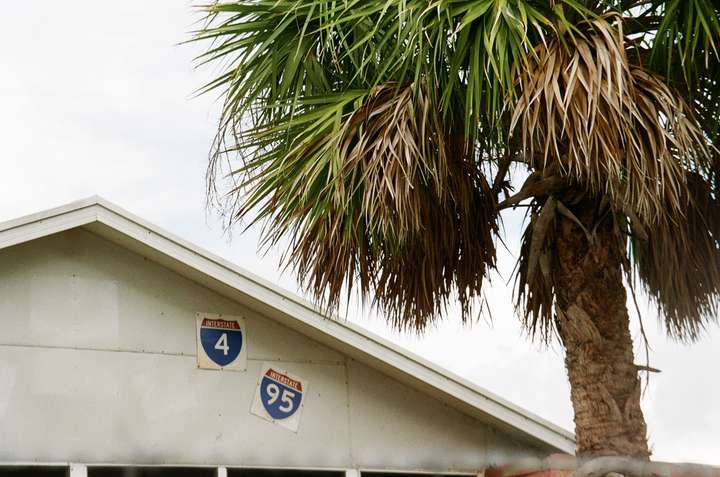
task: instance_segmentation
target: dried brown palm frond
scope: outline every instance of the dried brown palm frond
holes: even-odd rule
[[[720,200],[704,177],[695,173],[689,173],[687,179],[688,202],[683,216],[677,220],[667,219],[647,229],[648,241],[633,240],[631,250],[637,275],[664,318],[668,334],[681,339],[695,340],[709,321],[715,321],[720,310],[718,299],[720,295]]]
[[[422,212],[419,230],[408,237],[400,246],[380,242],[381,252],[376,263],[373,285],[375,301],[389,314],[396,327],[423,330],[429,322],[440,316],[450,299],[457,299],[461,309],[461,317],[463,321],[470,319],[473,299],[479,295],[488,267],[494,266],[495,254],[493,238],[496,228],[494,205],[489,186],[482,176],[473,177],[473,172],[464,169],[460,163],[450,169],[451,177],[448,186],[456,196],[449,200],[429,193],[427,205]]]
[[[373,296],[374,301],[398,327],[421,330],[444,309],[450,298],[459,298],[464,318],[469,316],[473,297],[478,296],[488,267],[495,263],[494,234],[497,228],[494,196],[476,164],[472,145],[464,138],[462,125],[445,124],[423,85],[387,83],[376,88],[355,104],[353,112],[344,115],[340,127],[316,141],[301,141],[279,159],[249,172],[250,200],[245,203],[251,208],[263,200],[267,206],[260,210],[271,211],[268,234],[272,242],[283,236],[293,237],[285,261],[297,271],[304,285],[323,303],[334,309],[346,285],[349,292],[357,285],[364,296]],[[286,167],[301,162],[303,167]]]
[[[524,153],[532,166],[540,170],[558,163],[562,172],[594,194],[607,195],[618,210],[629,204],[643,220],[649,223],[659,220],[667,211],[682,211],[685,185],[685,170],[706,162],[709,152],[707,143],[696,123],[691,108],[655,74],[630,64],[627,58],[621,20],[615,16],[586,22],[582,35],[575,35],[570,42],[559,36],[538,47],[519,77],[520,96],[515,106],[512,120],[513,128],[520,125]]]
[[[551,196],[543,200],[535,200],[530,209],[530,219],[524,233],[517,265],[515,289],[517,312],[531,336],[538,336],[544,341],[549,341],[553,330],[554,296],[553,262],[555,254],[553,250],[553,239],[555,235],[557,203],[556,199]]]

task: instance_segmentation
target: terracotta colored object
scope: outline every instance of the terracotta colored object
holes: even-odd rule
[[[485,477],[555,477],[586,476],[599,477],[611,473],[615,475],[626,475],[636,477],[720,477],[720,468],[707,465],[696,464],[632,461],[614,457],[608,457],[586,462],[584,470],[578,473],[578,461],[576,457],[568,454],[554,454],[542,460],[520,460],[513,464],[485,470]],[[598,468],[592,465],[602,463],[610,466],[621,465],[626,469],[632,469],[625,472],[594,472]]]

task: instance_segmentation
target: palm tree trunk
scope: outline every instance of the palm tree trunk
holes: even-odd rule
[[[565,362],[571,387],[571,397],[575,414],[577,453],[578,457],[593,457],[605,455],[622,455],[645,459],[649,458],[645,422],[640,405],[641,385],[634,361],[632,340],[629,328],[629,317],[626,304],[626,293],[622,278],[623,247],[615,232],[611,213],[599,222],[597,202],[584,199],[575,205],[568,207],[585,227],[585,231],[573,220],[562,216],[558,229],[556,283],[556,321],[558,332],[566,350]]]

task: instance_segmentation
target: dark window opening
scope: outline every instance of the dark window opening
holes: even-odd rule
[[[262,469],[244,468],[238,469],[228,468],[227,471],[228,477],[345,477],[345,471],[328,471],[306,470],[280,469]]]
[[[116,467],[88,467],[88,477],[216,477],[216,468],[205,468],[199,467],[195,468],[181,467],[126,467],[118,466]]]
[[[470,477],[470,474],[444,474],[422,473],[391,472],[377,472],[371,471],[369,472],[361,472],[361,477]]]
[[[0,466],[0,477],[69,477],[69,469],[65,467],[39,466]]]

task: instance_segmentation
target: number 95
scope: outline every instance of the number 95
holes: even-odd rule
[[[274,383],[269,383],[266,387],[266,391],[269,397],[268,405],[272,405],[279,399],[282,404],[277,408],[284,413],[291,413],[294,407],[293,399],[296,395],[295,393],[287,389],[283,389],[281,393],[278,386]]]

